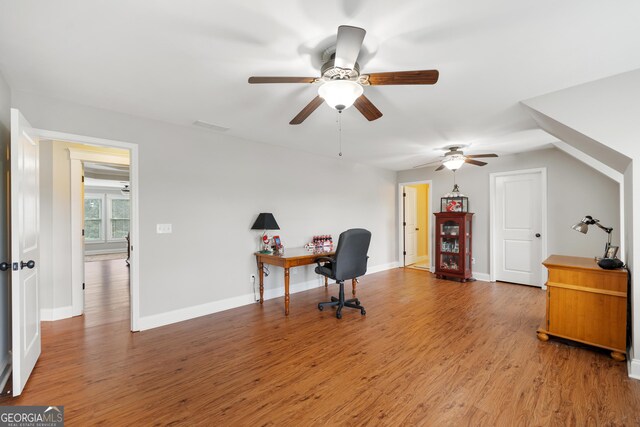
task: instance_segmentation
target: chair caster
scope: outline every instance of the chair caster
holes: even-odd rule
[[[342,318],[342,314],[338,312],[337,314],[336,312],[336,317],[337,319],[341,319]]]
[[[365,309],[361,309],[361,315],[365,315],[366,313]]]
[[[323,311],[324,308],[322,304],[318,304],[318,309],[319,311]]]
[[[357,299],[356,298],[355,303],[356,305],[360,305],[360,301]]]

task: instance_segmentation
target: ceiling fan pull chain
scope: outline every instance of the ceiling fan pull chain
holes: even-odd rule
[[[339,149],[339,156],[342,157],[342,142],[341,115],[342,111],[338,109],[337,113],[338,115],[337,119],[338,129]]]

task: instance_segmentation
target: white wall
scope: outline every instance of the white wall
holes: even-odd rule
[[[54,256],[53,231],[55,227],[53,221],[55,207],[53,171],[53,141],[41,141],[39,149],[40,181],[40,259],[39,273],[40,275],[39,301],[41,309],[50,310],[54,308],[54,301],[53,297],[54,293]],[[58,265],[58,269],[62,266]]]
[[[0,262],[11,262],[9,248],[9,236],[7,210],[6,178],[9,167],[6,154],[9,146],[10,138],[10,118],[11,90],[0,73],[0,187],[1,191],[0,202]],[[10,312],[9,287],[10,283],[9,278],[10,271],[0,273],[0,390],[8,379],[7,375],[10,371],[10,356],[9,351],[11,347],[9,331],[11,327]]]
[[[373,231],[369,265],[373,268],[387,267],[396,263],[396,173],[354,163],[335,157],[323,157],[234,138],[232,129],[228,135],[195,128],[178,126],[54,100],[15,91],[12,104],[21,110],[35,127],[118,140],[139,144],[139,170],[140,242],[133,250],[140,250],[140,311],[143,318],[183,309],[202,312],[192,307],[232,298],[245,300],[254,292],[248,276],[256,272],[255,257],[259,233],[249,229],[259,212],[273,212],[281,228],[279,233],[286,247],[301,246],[315,234],[338,234],[347,228],[363,227]],[[316,279],[310,266],[292,270],[292,286]],[[283,287],[282,271],[274,267],[266,282],[267,290]],[[172,223],[173,234],[155,234],[157,223]],[[296,307],[296,299],[292,297],[292,312],[314,307]]]
[[[486,166],[480,167],[466,165],[456,172],[456,180],[462,192],[469,197],[470,211],[475,213],[473,224],[473,256],[476,260],[473,271],[479,273],[489,274],[489,185],[489,173],[547,167],[548,213],[547,217],[548,229],[548,253],[590,257],[603,255],[606,233],[593,228],[586,236],[569,228],[587,214],[599,219],[604,225],[614,227],[612,242],[617,245],[620,241],[619,234],[619,189],[617,183],[559,150],[551,148],[531,152],[488,159]],[[430,179],[433,180],[433,189],[434,211],[439,211],[440,196],[452,190],[453,184],[453,173],[447,170],[435,172],[433,167],[398,172],[398,183]]]

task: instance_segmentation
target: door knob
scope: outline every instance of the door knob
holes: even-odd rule
[[[35,261],[31,260],[30,260],[27,262],[21,261],[20,266],[21,269],[23,269],[26,267],[30,269],[33,269],[35,266]]]
[[[0,271],[4,271],[8,270],[11,266],[10,264],[6,262],[2,262],[1,264],[0,262]]]
[[[541,234],[540,233],[536,233],[535,236],[535,237],[540,238],[541,236]]]

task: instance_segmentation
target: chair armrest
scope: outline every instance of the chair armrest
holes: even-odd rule
[[[335,259],[328,257],[320,257],[315,259],[316,264],[320,267],[321,267],[323,262],[329,262],[334,263],[335,261]]]

